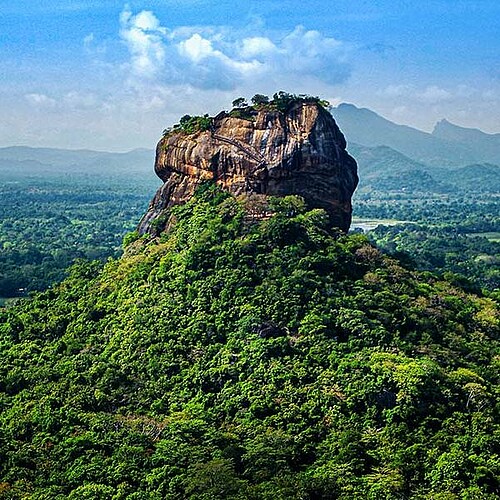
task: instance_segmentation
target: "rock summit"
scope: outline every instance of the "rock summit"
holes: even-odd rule
[[[351,198],[358,182],[356,161],[346,152],[346,142],[334,119],[318,99],[295,99],[283,106],[276,106],[271,103],[259,106],[248,106],[228,112],[221,112],[215,117],[182,117],[181,124],[166,132],[159,142],[156,151],[155,172],[164,182],[157,192],[139,226],[139,233],[159,234],[168,223],[170,207],[187,202],[201,183],[211,181],[235,195],[256,195],[275,196],[300,195],[311,208],[323,208],[329,215],[331,224],[345,231],[349,230],[352,209]]]

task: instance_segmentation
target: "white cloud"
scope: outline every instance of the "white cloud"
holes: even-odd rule
[[[446,89],[434,85],[430,85],[424,88],[419,88],[414,85],[403,84],[395,85],[393,84],[386,87],[379,95],[386,97],[395,99],[416,100],[425,104],[433,105],[452,100],[464,94],[464,88],[461,86],[456,89]]]
[[[436,104],[453,99],[453,94],[449,91],[434,85],[433,86],[429,86],[422,91],[417,94],[418,99],[423,102],[430,104]]]
[[[18,111],[0,124],[0,135],[12,142],[24,141],[30,144],[105,149],[127,149],[144,146],[152,147],[164,128],[174,123],[184,114],[217,113],[228,106],[237,95],[249,97],[256,93],[271,94],[279,90],[320,95],[336,95],[332,84],[345,81],[350,71],[348,60],[349,46],[319,32],[299,27],[287,33],[270,35],[261,24],[239,31],[225,27],[186,26],[170,29],[151,11],[133,11],[126,6],[120,16],[116,39],[102,39],[89,32],[82,40],[82,50],[86,56],[85,74],[93,78],[73,79],[48,87],[18,89],[16,96]],[[3,104],[0,92],[0,109],[11,109],[11,103]]]
[[[155,31],[160,33],[165,34],[165,29],[161,27],[160,21],[156,17],[151,11],[142,11],[133,18],[133,20],[135,27],[143,31]]]
[[[241,56],[246,59],[256,58],[259,59],[260,57],[272,55],[277,53],[278,49],[274,43],[268,38],[264,37],[252,37],[243,39],[239,52]]]
[[[133,75],[143,78],[152,78],[156,76],[164,66],[165,56],[165,52],[164,39],[167,32],[165,28],[161,27],[160,22],[151,11],[143,11],[134,16],[127,5],[120,17],[120,35],[122,39],[126,44],[130,54],[130,67]]]
[[[347,57],[348,50],[345,44],[333,38],[324,36],[319,32],[299,26],[276,42],[265,36],[238,36],[237,32],[204,27],[179,27],[172,31],[164,27],[151,11],[143,11],[135,15],[126,7],[120,17],[120,36],[127,46],[130,56],[128,67],[133,77],[145,80],[150,79],[168,85],[187,84],[200,89],[213,89],[230,90],[253,81],[269,79],[278,80],[286,85],[287,80],[296,81],[298,76],[331,84],[340,83],[346,80],[350,73]]]
[[[251,75],[255,77],[262,71],[263,66],[258,60],[245,60],[236,53],[234,44],[227,43],[220,34],[215,34],[209,39],[204,37],[197,32],[185,40],[182,40],[175,45],[180,59],[170,61],[171,67],[175,64],[177,69],[183,68],[180,83],[188,83],[196,88],[209,89],[220,89],[227,90],[232,89],[241,84]],[[235,53],[232,57],[219,48],[215,48],[214,45],[225,46],[229,53]]]
[[[284,38],[280,48],[280,61],[283,68],[291,72],[297,72],[310,73],[329,83],[339,83],[345,80],[349,74],[346,56],[347,52],[343,43],[333,38],[323,36],[320,32],[312,30],[308,32],[303,26],[297,26],[294,31]]]
[[[26,100],[32,105],[43,107],[52,107],[56,105],[56,100],[44,94],[38,93],[30,93],[25,95]]]
[[[92,109],[99,105],[99,99],[94,94],[81,92],[77,91],[70,91],[63,96],[62,103],[68,107],[75,109]]]
[[[179,53],[193,62],[197,63],[206,58],[212,56],[220,56],[222,53],[214,51],[211,41],[204,38],[197,33],[186,40],[182,41],[178,44]]]

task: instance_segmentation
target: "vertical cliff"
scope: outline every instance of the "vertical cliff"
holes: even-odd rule
[[[267,105],[259,109],[247,108],[238,116],[224,112],[212,119],[208,129],[189,133],[182,130],[175,130],[165,135],[157,145],[155,172],[165,182],[157,192],[139,226],[139,232],[156,234],[162,230],[168,217],[168,209],[191,198],[197,186],[204,181],[213,181],[235,195],[249,195],[253,194],[279,196],[294,194],[302,196],[310,206],[325,209],[329,215],[331,224],[345,231],[349,229],[352,209],[351,198],[358,182],[356,161],[346,152],[346,141],[331,115],[317,102],[299,100],[292,103],[283,112]]]

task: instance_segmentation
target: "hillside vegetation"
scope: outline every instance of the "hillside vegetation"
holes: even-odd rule
[[[0,498],[73,499],[402,499],[495,499],[500,495],[499,310],[493,299],[471,295],[432,275],[410,272],[372,247],[362,235],[344,236],[328,230],[324,211],[307,209],[301,199],[292,196],[273,201],[274,216],[250,225],[238,200],[208,185],[188,204],[175,208],[177,224],[158,241],[138,240],[129,244],[125,257],[105,264],[78,264],[62,284],[14,307],[0,310]]]
[[[360,184],[353,197],[354,216],[358,218],[381,219],[392,219],[402,222],[396,226],[384,226],[383,220],[378,228],[367,235],[382,251],[403,259],[417,269],[443,273],[455,273],[461,281],[469,280],[472,287],[481,287],[492,291],[500,289],[500,245],[498,238],[500,227],[500,214],[498,208],[498,199],[500,191],[500,167],[489,164],[480,164],[450,169],[431,167],[411,159],[387,146],[368,147],[350,143],[349,151],[357,160],[359,170]]]

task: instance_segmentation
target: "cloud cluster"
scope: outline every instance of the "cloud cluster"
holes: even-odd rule
[[[162,129],[176,122],[184,114],[216,113],[230,104],[239,95],[249,97],[257,92],[271,94],[279,90],[320,95],[336,104],[346,100],[371,108],[396,121],[430,130],[436,121],[444,117],[454,122],[498,132],[498,111],[500,107],[500,71],[489,68],[480,80],[465,71],[463,78],[441,78],[423,72],[421,76],[403,73],[397,58],[402,56],[400,48],[373,41],[370,45],[345,43],[319,31],[297,26],[286,31],[268,30],[260,19],[239,30],[233,22],[226,26],[177,26],[172,19],[167,23],[148,10],[135,10],[125,7],[116,22],[114,36],[103,36],[97,26],[81,39],[81,53],[70,52],[79,62],[58,73],[51,68],[50,78],[31,78],[20,85],[5,80],[0,87],[0,108],[4,118],[0,125],[0,139],[5,143],[28,143],[33,145],[129,149],[133,147],[153,146]],[[16,65],[12,65],[11,74],[16,74]],[[61,78],[53,78],[52,74],[61,74]]]
[[[143,11],[134,15],[127,6],[120,16],[120,35],[128,50],[129,56],[128,67],[133,78],[154,80],[166,84],[188,84],[195,88],[229,90],[249,82],[267,79],[284,81],[293,80],[298,77],[309,78],[328,84],[335,84],[345,82],[350,74],[348,55],[349,48],[344,43],[315,31],[299,26],[278,41],[265,36],[243,37],[234,32],[228,32],[223,29],[217,30],[186,28],[170,30],[162,26],[158,18],[150,11]]]
[[[0,135],[39,145],[64,145],[68,147],[91,147],[108,150],[111,144],[118,148],[153,147],[158,136],[165,127],[177,121],[184,114],[216,113],[222,108],[226,108],[238,94],[249,96],[257,92],[272,93],[278,90],[315,93],[331,97],[333,84],[344,82],[350,74],[349,48],[346,44],[316,31],[299,26],[287,33],[272,37],[259,25],[254,32],[231,30],[226,27],[166,27],[153,12],[145,10],[136,13],[126,6],[118,19],[117,38],[104,40],[90,33],[82,39],[82,51],[89,65],[83,68],[81,79],[71,79],[69,85],[44,85],[23,89],[15,116],[0,127]],[[28,121],[32,126],[21,135],[19,131]],[[3,105],[0,98],[0,109],[13,107],[7,103]]]
[[[167,33],[167,30],[161,26],[159,21],[153,13],[149,11],[143,11],[134,16],[127,6],[120,16],[120,36],[126,44],[130,54],[130,68],[133,74],[138,77],[152,78],[155,77],[164,65],[165,59],[165,53],[164,40]]]

